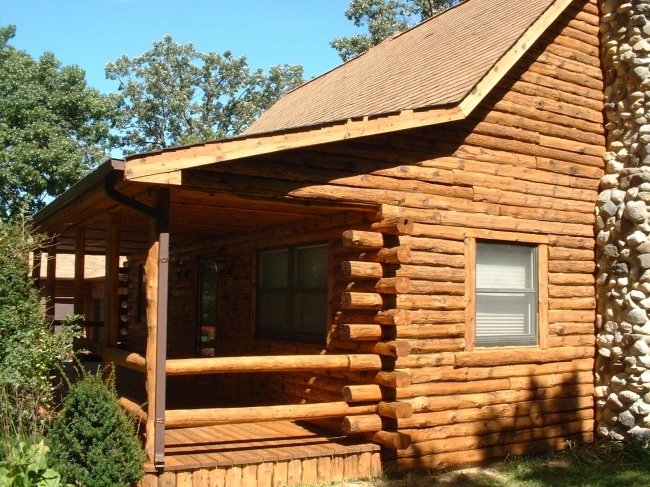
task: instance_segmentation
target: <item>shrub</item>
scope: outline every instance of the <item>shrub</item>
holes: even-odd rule
[[[145,454],[135,433],[134,419],[128,417],[119,405],[112,374],[106,382],[101,379],[101,370],[95,376],[81,371],[82,379],[72,386],[63,404],[63,409],[53,422],[47,438],[52,450],[52,465],[60,471],[64,480],[88,487],[128,486],[134,484],[142,478]]]
[[[7,222],[0,219],[0,451],[10,448],[17,439],[38,438],[44,433],[54,391],[53,372],[60,363],[60,358],[69,355],[72,347],[71,338],[78,333],[75,327],[63,327],[62,333],[55,335],[49,321],[45,317],[42,310],[40,294],[28,277],[29,273],[29,252],[47,244],[42,237],[33,235],[30,225],[23,220]]]
[[[0,462],[0,486],[12,486],[29,487],[33,486],[44,487],[59,487],[61,484],[61,475],[56,471],[48,467],[48,461],[47,457],[50,450],[41,439],[40,443],[29,445],[21,440],[11,447],[6,459]]]

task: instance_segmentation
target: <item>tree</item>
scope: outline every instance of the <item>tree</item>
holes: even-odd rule
[[[329,43],[336,50],[343,61],[347,61],[373,47],[396,32],[402,32],[460,2],[460,0],[351,0],[349,7],[345,12],[346,17],[358,27],[367,26],[369,34],[357,34],[353,36],[337,38]]]
[[[72,337],[79,335],[77,326],[65,325],[60,334],[54,334],[50,320],[43,315],[40,293],[29,279],[29,253],[48,244],[41,236],[33,235],[31,226],[18,218],[10,222],[0,221],[0,458],[3,450],[17,438],[22,439],[33,438],[42,434],[49,418],[49,407],[54,397],[54,387],[52,381],[53,370],[60,364],[60,359],[68,356],[72,351]]]
[[[119,92],[122,114],[116,125],[121,132],[121,145],[125,153],[146,151],[216,139],[237,135],[286,92],[302,83],[302,66],[294,65],[274,66],[265,74],[262,69],[251,72],[245,57],[234,57],[229,50],[220,55],[214,52],[204,53],[197,52],[191,43],[180,45],[169,36],[165,36],[162,41],[154,42],[152,49],[135,58],[124,56],[106,66],[107,79],[119,81]]]
[[[109,121],[114,103],[111,98],[87,87],[84,71],[77,66],[62,66],[52,53],[46,52],[37,61],[24,51],[18,50],[7,43],[15,36],[16,26],[0,27],[0,217],[12,217],[22,212],[30,213],[42,208],[45,198],[58,195],[106,157],[105,150],[110,142]]]

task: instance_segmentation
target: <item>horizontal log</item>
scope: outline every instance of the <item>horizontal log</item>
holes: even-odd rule
[[[594,296],[582,298],[577,297],[565,298],[553,298],[549,299],[549,308],[556,310],[590,310],[596,308],[596,300]]]
[[[554,298],[577,298],[575,297],[585,298],[589,297],[590,298],[595,296],[595,290],[594,286],[581,286],[575,285],[567,286],[549,285],[549,297]]]
[[[226,424],[234,424],[288,420],[293,421],[347,416],[357,414],[374,414],[377,409],[377,405],[361,406],[350,406],[344,402],[333,402],[327,403],[250,407],[244,407],[220,409],[167,410],[165,414],[165,425],[168,429]]]
[[[393,450],[403,450],[409,448],[411,441],[409,435],[399,432],[385,431],[381,430],[379,431],[370,433],[366,435],[367,440],[373,443],[378,444]]]
[[[402,418],[410,418],[413,413],[413,409],[411,405],[407,403],[400,402],[394,401],[379,401],[377,407],[377,414],[382,417],[397,419]]]
[[[437,310],[456,310],[465,309],[467,302],[465,296],[438,296],[426,295],[400,294],[396,296],[396,303],[398,308],[414,310],[424,309]]]
[[[595,310],[566,311],[568,310],[549,310],[549,322],[550,324],[562,322],[594,322],[596,317]]]
[[[390,235],[397,235],[412,234],[413,222],[407,218],[401,217],[390,217],[388,218],[383,218],[378,222],[373,223],[370,228],[374,231]]]
[[[448,411],[414,414],[411,418],[398,420],[399,429],[412,435],[416,442],[433,439],[440,439],[458,436],[487,434],[541,426],[575,420],[594,419],[594,409],[584,400],[579,401],[586,407],[577,409],[573,399],[561,399],[552,401],[543,401],[550,404],[552,412],[548,412],[533,401],[524,402],[515,404],[504,404],[473,409],[463,409],[456,411]],[[350,416],[353,421],[367,416]]]
[[[405,246],[396,246],[398,247],[384,248],[379,250],[367,251],[360,254],[358,260],[366,262],[376,262],[384,264],[403,264],[410,263],[412,258],[411,250]]]
[[[410,294],[422,294],[445,295],[463,295],[465,292],[465,287],[464,283],[454,283],[434,281],[416,280],[411,280],[411,287],[408,292]]]
[[[384,237],[381,233],[375,232],[369,232],[357,230],[347,230],[342,234],[343,245],[346,247],[358,249],[374,249],[378,250],[384,247]]]
[[[491,459],[503,458],[509,455],[520,455],[547,452],[551,450],[562,450],[566,448],[567,440],[574,440],[586,443],[592,443],[594,436],[593,432],[581,432],[575,435],[547,439],[530,442],[513,443],[493,446],[486,448],[445,453],[439,453],[417,457],[400,458],[393,461],[385,460],[381,463],[385,468],[398,473],[402,473],[418,469],[441,470],[463,466],[479,464]]]
[[[475,201],[486,202],[502,205],[509,205],[513,207],[543,209],[577,213],[582,215],[582,217],[574,214],[562,213],[547,215],[546,219],[550,216],[556,221],[568,221],[582,223],[591,221],[592,214],[589,214],[588,209],[593,213],[593,203],[582,201],[575,201],[531,194],[506,191],[501,189],[487,188],[476,186],[474,194]],[[516,211],[516,208],[509,211]]]
[[[457,368],[447,366],[429,367],[417,369],[410,369],[400,370],[409,373],[412,384],[416,384],[428,382],[457,381],[469,381],[526,376],[537,376],[561,373],[571,373],[576,374],[583,371],[593,371],[594,360],[590,358],[561,362],[554,362],[543,364],[504,365],[495,367]]]
[[[543,363],[567,361],[575,359],[590,358],[594,356],[594,350],[590,347],[566,347],[547,350],[531,350],[523,349],[501,350],[497,349],[473,352],[455,353],[455,367],[485,367],[503,365],[510,365],[528,363]]]
[[[395,327],[391,326],[390,327],[370,324],[345,324],[333,325],[332,330],[332,335],[342,340],[357,340],[378,341],[383,340],[406,339],[445,338],[460,337],[465,334],[465,327],[464,323],[444,325],[446,324],[435,325],[416,325]]]
[[[335,283],[334,290],[335,293],[353,292],[356,293],[373,293],[388,294],[409,293],[411,290],[411,283],[410,279],[402,277],[396,277],[394,278],[384,278],[377,281],[372,280],[368,281],[362,280],[358,280],[349,282],[339,281]]]
[[[572,335],[576,335],[589,334],[594,335],[596,330],[595,323],[591,322],[583,323],[554,323],[549,325],[549,334],[559,336]]]
[[[541,428],[537,428],[472,437],[457,438],[453,441],[439,440],[433,440],[412,444],[410,448],[398,451],[398,457],[410,457],[454,451],[472,450],[522,441],[530,441],[566,435],[572,435],[580,432],[593,431],[593,420],[582,420],[548,426]]]
[[[398,326],[411,324],[411,311],[405,310],[389,309],[391,310],[373,311],[358,311],[352,310],[338,311],[335,316],[335,322],[344,324],[349,323],[360,323],[358,324],[372,323]]]
[[[463,323],[447,324],[417,325],[398,327],[395,330],[395,337],[399,339],[416,339],[439,338],[453,338],[462,337],[466,331],[464,322]],[[413,351],[420,350],[421,344],[415,342],[415,349],[411,343]],[[438,348],[434,344],[434,348]]]
[[[382,417],[376,414],[372,414],[370,415],[366,415],[346,416],[342,421],[341,426],[341,430],[344,435],[380,431],[383,426]]]
[[[439,253],[418,251],[411,252],[410,263],[414,265],[423,265],[442,266],[463,268],[465,264],[465,260],[464,255],[452,255]]]
[[[421,310],[410,310],[411,322],[413,325],[428,324],[435,324],[458,323],[465,321],[465,310],[447,310],[443,311],[431,310]]]
[[[394,341],[370,342],[356,341],[330,340],[328,348],[355,351],[367,354],[373,354],[390,357],[405,357],[409,355],[411,350],[410,345],[407,341]]]
[[[365,354],[363,355],[303,355],[269,356],[225,357],[186,359],[177,359],[167,360],[166,372],[168,376],[184,375],[228,373],[268,372],[315,371],[332,369],[345,370],[382,370],[381,359],[377,355]]]
[[[124,409],[127,414],[135,416],[140,423],[146,424],[148,416],[147,412],[143,410],[141,406],[128,399],[124,397],[120,397],[118,402],[120,406]]]
[[[523,415],[494,417],[487,420],[465,423],[459,422],[454,424],[450,423],[438,426],[433,428],[400,430],[411,437],[412,443],[422,443],[428,441],[459,437],[478,436],[536,428],[541,428],[569,422],[594,420],[594,411],[589,409],[583,409],[578,411],[565,411],[553,414],[538,414],[527,416]],[[504,411],[510,408],[500,408]]]
[[[97,342],[81,337],[74,339],[73,343],[76,350],[84,349],[89,351],[96,355],[101,356],[106,363],[110,363],[144,373],[146,373],[146,359],[142,356],[134,352],[131,352],[113,347],[107,347]]]
[[[465,338],[446,338],[442,339],[431,339],[409,340],[411,347],[411,353],[414,354],[439,353],[444,352],[455,352],[464,350],[466,346]]]
[[[406,388],[410,386],[410,377],[408,373],[401,371],[379,371],[372,380],[373,384],[378,384],[382,386],[393,388]]]
[[[374,263],[353,261],[346,261],[341,264],[341,276],[345,278],[356,279],[380,279],[384,277],[402,277],[414,280],[444,281],[455,282],[464,282],[465,274],[462,269],[443,267],[417,266],[415,265],[383,265],[378,263]]]
[[[398,358],[395,362],[395,367],[397,368],[404,369],[426,367],[449,366],[453,366],[455,362],[455,358],[453,353],[440,353],[438,354],[412,355]]]
[[[556,336],[549,336],[548,341],[549,347],[567,347],[572,346],[576,347],[583,346],[589,346],[594,347],[596,342],[596,338],[594,334],[589,334],[587,335],[578,335]]]
[[[496,391],[487,393],[465,394],[450,396],[417,397],[412,399],[404,398],[402,402],[408,402],[413,406],[414,412],[430,412],[484,407],[488,405],[503,404],[511,404],[528,401],[539,401],[547,399],[572,398],[577,402],[579,397],[587,396],[593,405],[594,384],[569,384],[558,387],[518,390],[510,390]]]
[[[374,293],[344,292],[341,296],[341,307],[344,309],[369,310],[381,310],[384,306],[384,300],[380,294]]]
[[[398,236],[398,241],[400,245],[405,245],[413,251],[427,251],[446,254],[457,255],[464,255],[465,247],[464,243],[442,239],[419,237],[414,237],[409,235]]]

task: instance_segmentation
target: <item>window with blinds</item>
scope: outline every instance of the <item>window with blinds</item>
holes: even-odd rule
[[[537,344],[537,311],[538,303],[537,248],[533,246],[514,244],[483,242],[476,242],[476,323],[475,344],[481,346],[533,345]]]
[[[291,246],[258,252],[258,275],[256,337],[277,339],[300,342],[321,344],[325,342],[327,324],[328,292],[328,245],[324,244]]]

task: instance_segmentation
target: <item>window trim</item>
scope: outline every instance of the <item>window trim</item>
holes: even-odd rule
[[[253,271],[254,277],[253,321],[252,333],[255,340],[267,340],[308,345],[325,346],[329,336],[331,309],[331,263],[332,257],[330,240],[304,241],[283,245],[258,248],[255,253]],[[295,256],[295,249],[302,247],[315,247],[322,246],[327,250],[327,283],[323,288],[327,301],[327,309],[325,319],[325,326],[322,334],[318,335],[318,341],[301,339],[300,332],[289,331],[286,338],[278,336],[260,336],[259,329],[260,297],[261,293],[260,276],[261,262],[260,255],[265,252],[270,252],[280,250],[287,250],[289,257],[288,272],[287,300],[291,303],[296,289],[294,281],[296,270],[294,266]],[[288,319],[293,323],[293,314]],[[293,307],[289,306],[290,311],[293,313]],[[303,336],[310,335],[302,332]]]
[[[549,321],[548,298],[548,244],[536,235],[517,235],[516,239],[505,240],[501,238],[492,238],[488,235],[481,235],[479,240],[496,243],[513,244],[521,243],[536,246],[537,252],[537,290],[538,294],[537,301],[537,345],[506,345],[502,347],[536,347],[542,350],[548,349],[548,333]],[[477,241],[476,237],[465,238],[466,284],[466,297],[467,301],[466,312],[466,330],[465,334],[466,346],[466,351],[471,352],[476,348],[476,264]],[[482,346],[478,347],[484,349],[503,348],[496,346]]]

